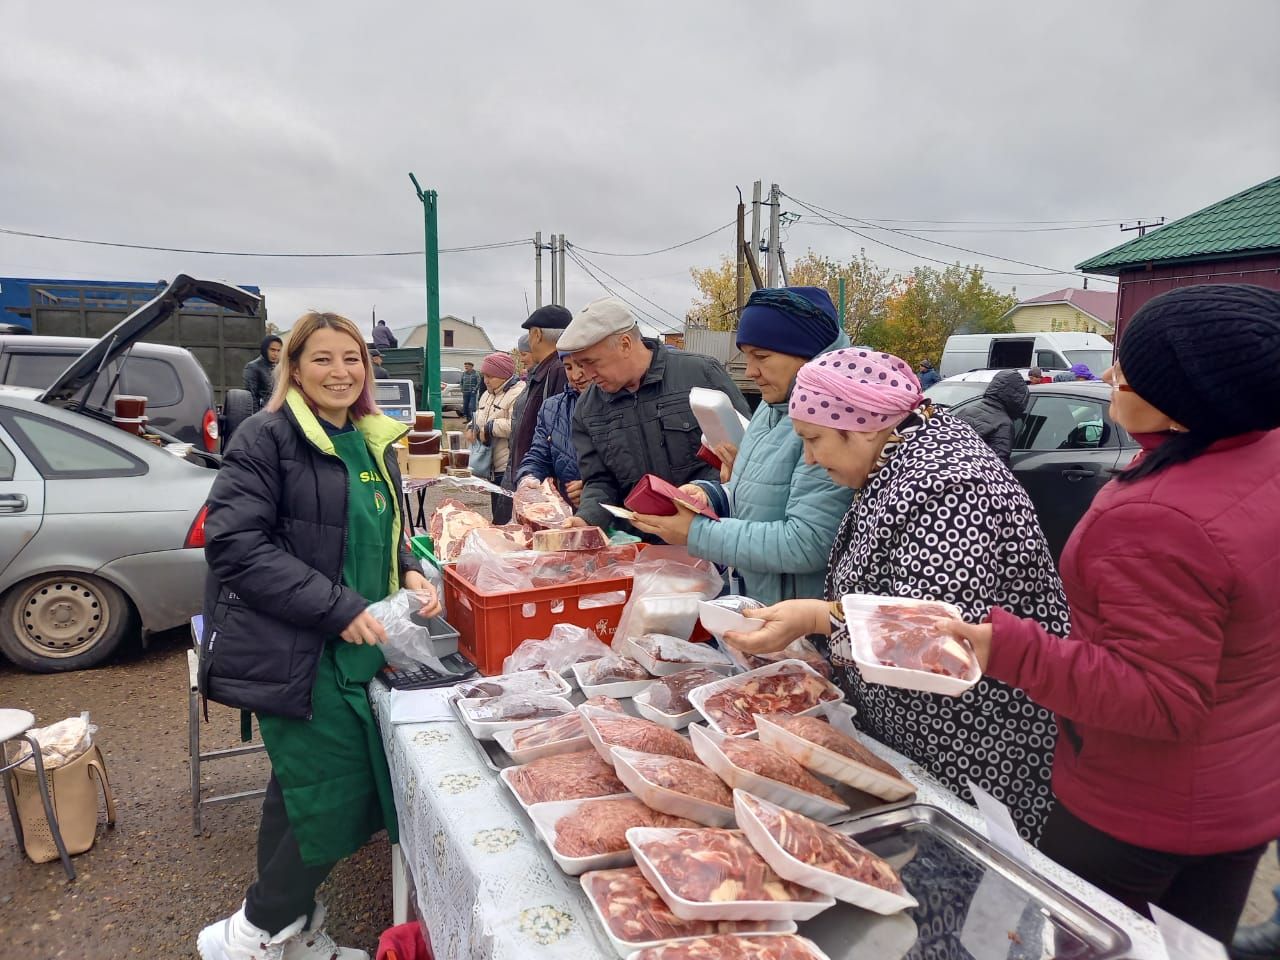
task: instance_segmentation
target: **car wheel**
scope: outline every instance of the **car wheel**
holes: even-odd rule
[[[11,588],[0,601],[0,650],[16,665],[31,672],[50,673],[83,669],[99,665],[111,657],[121,643],[131,620],[131,607],[123,592],[113,585],[91,575],[59,572],[47,574],[26,580]]]
[[[252,394],[245,390],[239,389],[232,389],[227,391],[223,404],[223,450],[237,428],[246,420],[256,412],[254,399]]]

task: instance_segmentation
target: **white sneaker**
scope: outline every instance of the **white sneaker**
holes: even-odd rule
[[[368,954],[363,950],[339,947],[324,928],[325,924],[325,909],[323,904],[317,901],[310,919],[309,929],[302,929],[294,938],[284,945],[282,960],[369,960]]]
[[[267,931],[256,927],[248,921],[243,903],[241,908],[229,918],[215,922],[202,930],[198,935],[197,948],[201,960],[284,960],[286,947],[304,927],[306,916],[300,917],[283,930],[273,936]]]

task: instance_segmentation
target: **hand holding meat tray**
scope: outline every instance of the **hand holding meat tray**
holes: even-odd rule
[[[941,630],[940,623],[962,619],[961,611],[953,605],[913,599],[854,594],[842,598],[851,657],[866,682],[958,697],[976,684],[982,674],[969,643]]]

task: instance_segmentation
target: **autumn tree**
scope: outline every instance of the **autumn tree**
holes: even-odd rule
[[[736,262],[722,256],[719,266],[703,268],[691,268],[690,274],[701,295],[686,314],[687,326],[721,331],[736,329]],[[749,294],[752,285],[748,277],[746,288]]]

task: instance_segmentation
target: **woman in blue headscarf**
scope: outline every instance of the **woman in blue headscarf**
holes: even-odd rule
[[[849,345],[828,292],[818,287],[792,287],[754,291],[741,315],[736,344],[747,360],[747,375],[760,387],[762,399],[735,454],[729,449],[721,483],[702,481],[682,488],[699,504],[710,504],[721,518],[718,522],[682,509],[670,517],[638,516],[634,526],[673,544],[686,544],[691,555],[735,568],[736,591],[771,605],[785,599],[822,597],[829,554],[838,527],[851,502],[853,490],[835,485],[822,467],[804,463],[802,441],[792,428],[787,406],[798,369],[814,357]]]

